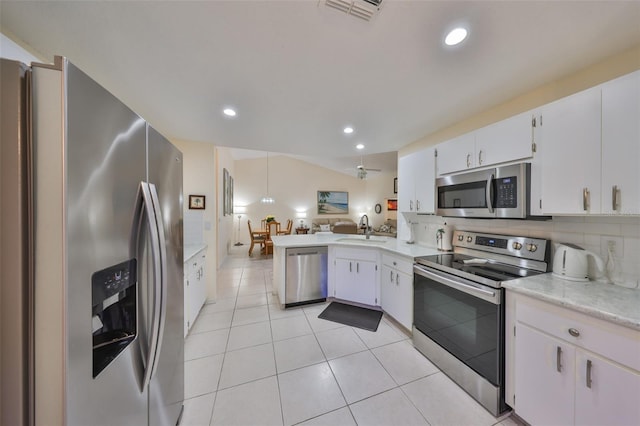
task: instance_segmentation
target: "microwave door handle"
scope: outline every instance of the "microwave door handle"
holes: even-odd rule
[[[493,200],[492,183],[494,179],[494,174],[492,173],[487,180],[486,187],[486,194],[485,192],[487,206],[490,213],[494,213]]]

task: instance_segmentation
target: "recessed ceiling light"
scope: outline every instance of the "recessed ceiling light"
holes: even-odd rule
[[[364,144],[360,144],[362,143],[358,144],[357,143],[356,147],[359,151],[360,150],[364,149]]]
[[[453,46],[458,44],[465,40],[467,36],[467,29],[459,27],[461,28],[456,28],[449,32],[445,39],[445,44],[449,46]]]
[[[350,134],[354,132],[354,129],[351,127],[345,127],[343,130],[344,133],[346,134]]]
[[[223,111],[224,114],[229,117],[234,117],[236,116],[236,112],[234,109],[230,108],[225,108]]]

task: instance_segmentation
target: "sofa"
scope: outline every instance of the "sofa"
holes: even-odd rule
[[[358,230],[358,225],[351,218],[312,218],[311,233],[326,232],[345,234],[356,234]]]
[[[389,219],[384,222],[384,224],[378,227],[373,229],[372,235],[385,236],[397,238],[397,220],[393,219]]]

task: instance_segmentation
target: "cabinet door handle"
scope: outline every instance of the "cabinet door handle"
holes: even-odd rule
[[[471,154],[467,154],[466,162],[467,166],[467,168],[471,167]]]
[[[359,273],[359,262],[356,262],[356,272]]]
[[[393,271],[390,271],[390,282],[393,283]]]
[[[399,285],[399,275],[400,274],[396,273],[396,285]]]
[[[586,367],[586,384],[587,388],[591,388],[592,382],[592,362],[591,360],[587,360]]]
[[[413,211],[413,200],[410,200],[410,211]]]
[[[420,201],[418,200],[416,200],[416,211],[420,211]]]
[[[352,272],[352,262],[348,263],[350,264],[350,272]]]
[[[569,334],[574,337],[578,337],[580,336],[580,332],[576,329],[575,328],[571,328],[569,329],[568,330]]]
[[[556,364],[557,372],[561,372],[562,371],[561,358],[562,354],[562,350],[560,346],[557,346],[556,357]]]
[[[619,189],[617,185],[614,185],[612,188],[612,207],[613,211],[619,210],[617,209],[619,208],[618,197]]]
[[[583,210],[588,211],[589,209],[589,204],[590,192],[587,187],[583,188]]]
[[[478,156],[479,165],[482,165],[483,162],[482,157],[483,152],[484,151],[480,150]]]

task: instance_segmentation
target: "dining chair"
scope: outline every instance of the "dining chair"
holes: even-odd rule
[[[267,236],[265,233],[258,232],[254,232],[251,227],[251,222],[252,221],[248,220],[248,228],[250,236],[251,242],[248,254],[251,256],[253,251],[254,245],[259,244],[262,251],[265,247]]]
[[[275,221],[270,221],[267,226],[267,238],[265,244],[265,254],[273,254],[273,242],[270,237],[279,235],[280,231],[280,223]]]
[[[292,231],[293,220],[289,219],[288,218],[286,228],[283,230],[278,231],[278,235],[290,235]]]

